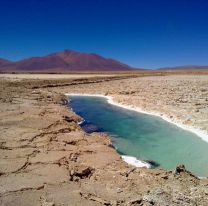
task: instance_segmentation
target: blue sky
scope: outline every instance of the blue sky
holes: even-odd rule
[[[58,0],[24,0],[12,1],[0,0],[0,57],[12,60],[17,60],[33,56],[39,56],[65,49],[70,49],[78,51],[97,53],[106,57],[111,57],[135,67],[154,68],[169,66],[186,65],[208,65],[208,1],[206,0],[132,0],[70,0],[66,1]]]

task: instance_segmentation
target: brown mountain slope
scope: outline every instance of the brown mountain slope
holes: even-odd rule
[[[88,53],[84,53],[68,50],[64,50],[64,51],[51,54],[41,57],[34,57],[15,62],[9,62],[6,64],[0,65],[0,70],[5,72],[6,71],[30,71],[28,72],[35,71],[43,72],[46,71],[60,72],[75,71],[119,71],[130,70],[134,69],[125,64],[119,62],[115,60],[107,58],[105,58],[96,54]]]
[[[10,61],[6,59],[0,58],[0,67],[4,65],[6,65],[12,62],[10,62]]]

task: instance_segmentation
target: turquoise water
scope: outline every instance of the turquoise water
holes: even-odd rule
[[[208,176],[208,143],[200,139],[199,137],[192,133],[179,128],[176,126],[158,117],[129,110],[109,104],[105,98],[99,97],[75,96],[70,96],[70,105],[76,113],[85,119],[85,121],[82,126],[86,129],[105,132],[109,133],[115,146],[120,154],[123,154],[136,157],[138,159],[146,161],[154,161],[156,167],[161,167],[172,171],[178,164],[184,164],[188,170],[199,176]]]

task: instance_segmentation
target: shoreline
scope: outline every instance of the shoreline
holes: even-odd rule
[[[66,96],[84,96],[101,97],[107,99],[107,102],[113,105],[126,109],[149,115],[156,116],[163,119],[163,120],[175,125],[180,128],[195,134],[196,135],[204,141],[208,143],[208,132],[204,130],[199,129],[192,126],[187,125],[180,122],[177,121],[179,120],[173,120],[169,118],[163,114],[161,115],[160,113],[154,112],[145,111],[138,107],[136,107],[132,105],[125,105],[114,101],[112,96],[107,96],[100,94],[96,94],[78,93],[65,93]]]
[[[81,119],[67,105],[67,99],[74,98],[63,94],[68,93],[75,93],[102,94],[112,96],[113,100],[126,105],[130,104],[140,106],[146,100],[136,101],[140,97],[148,98],[149,90],[140,94],[139,86],[143,88],[149,85],[149,81],[134,78],[116,80],[112,78],[98,78],[90,79],[86,78],[74,81],[73,79],[34,80],[24,79],[20,81],[2,79],[1,96],[1,133],[0,138],[1,146],[0,169],[1,175],[0,179],[1,205],[20,205],[24,206],[51,205],[78,205],[82,204],[87,206],[108,205],[119,205],[124,206],[129,205],[158,205],[163,206],[176,204],[193,206],[197,203],[201,205],[208,205],[207,192],[208,179],[206,174],[200,178],[188,171],[184,165],[175,165],[173,169],[169,170],[154,167],[154,161],[146,161],[153,165],[152,169],[132,166],[124,161],[112,143],[110,136],[99,132],[88,134],[78,125]],[[160,107],[150,107],[150,100],[158,101],[158,94],[162,99],[160,106],[169,99],[173,104],[180,92],[167,99],[163,97],[168,93],[164,90],[164,95],[157,93],[158,89],[150,92],[150,99],[143,110],[154,108],[156,109],[151,111],[160,111]],[[187,84],[183,84],[178,78],[174,77],[174,85],[167,83],[170,87],[176,89],[181,85],[183,93],[187,93]],[[161,84],[161,77],[149,80],[154,83],[153,87],[161,89],[166,87],[169,92],[169,87]],[[200,110],[197,120],[207,120],[207,113],[203,114]],[[203,82],[197,80],[195,87],[201,91],[204,87]],[[128,90],[137,91],[134,98],[130,95],[122,95]],[[206,121],[198,124],[200,128],[208,131]],[[172,112],[164,107],[164,113],[168,114]],[[198,99],[191,102],[193,109]],[[135,158],[126,157],[133,161],[139,163]],[[193,90],[194,97],[198,98],[197,92]],[[207,112],[206,101],[202,105]],[[100,99],[108,104],[105,98]],[[208,98],[203,93],[203,99]],[[131,83],[130,88],[125,86]],[[120,92],[122,96],[116,95]],[[187,114],[191,113],[184,113],[184,118]],[[152,95],[155,91],[156,96]],[[208,84],[208,75],[206,80]]]

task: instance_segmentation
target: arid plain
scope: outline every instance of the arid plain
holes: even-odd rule
[[[112,146],[110,139],[106,134],[98,133],[86,134],[79,125],[80,118],[66,106],[67,100],[65,93],[76,93],[99,94],[111,96],[115,102],[140,108],[144,111],[157,113],[175,122],[179,122],[191,128],[199,129],[205,135],[208,130],[208,73],[192,72],[188,74],[181,72],[168,73],[162,72],[155,72],[125,73],[78,75],[36,75],[30,74],[25,76],[0,74],[1,85],[0,90],[1,94],[0,99],[0,126],[1,130],[0,139],[0,205],[42,206],[77,205],[153,205],[161,206],[170,205],[208,205],[208,178],[200,179],[186,170],[183,165],[179,166],[173,171],[166,171],[162,169],[154,169],[136,168],[122,161],[121,157]]]

